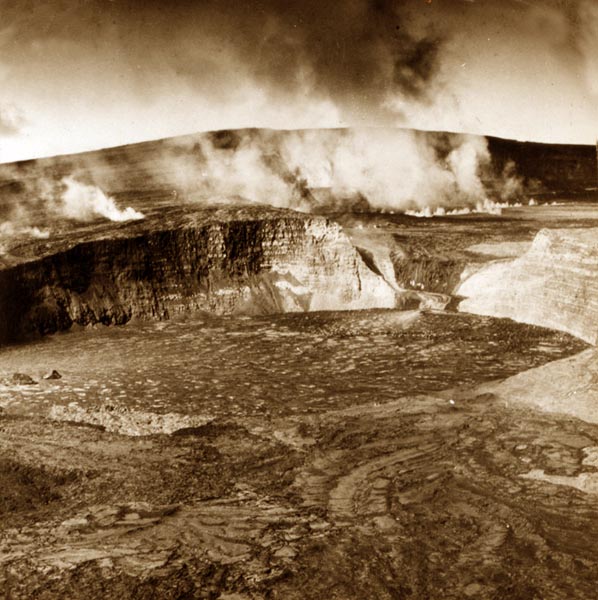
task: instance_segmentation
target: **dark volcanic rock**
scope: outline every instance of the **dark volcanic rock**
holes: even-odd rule
[[[460,260],[432,255],[426,256],[414,256],[410,253],[404,252],[395,252],[392,257],[396,280],[399,286],[409,289],[420,289],[440,293],[451,294],[460,281],[460,276],[467,263]]]
[[[34,385],[38,383],[27,374],[19,373],[14,373],[11,378],[11,383],[18,385]]]
[[[534,184],[544,191],[575,192],[583,191],[587,188],[596,186],[596,148],[590,145],[556,144],[525,142],[488,137],[488,145],[495,171],[499,174],[511,162],[515,164],[519,176],[523,177],[527,184]]]
[[[46,505],[60,498],[59,491],[61,486],[76,477],[72,474],[62,473],[57,474],[36,465],[24,465],[10,458],[0,457],[0,478],[2,482],[0,489],[0,527],[10,524],[14,525],[17,520],[16,516],[20,513],[26,513],[37,507]]]
[[[19,254],[0,270],[0,343],[63,330],[74,324],[123,324],[134,318],[164,319],[186,310],[202,310],[220,314],[240,313],[261,314],[281,312],[335,309],[386,308],[395,307],[395,292],[384,280],[367,267],[338,224],[294,211],[254,206],[216,209],[175,209],[159,211],[145,220],[116,225],[97,226],[54,238],[41,249],[33,243],[19,248]]]
[[[46,374],[43,378],[46,380],[54,380],[61,379],[62,375],[56,370],[52,370],[52,371]]]

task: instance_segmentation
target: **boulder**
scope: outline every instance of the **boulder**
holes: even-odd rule
[[[52,371],[48,373],[43,376],[43,379],[48,380],[54,380],[61,379],[62,375],[56,370],[52,370]]]
[[[28,375],[23,373],[15,372],[12,376],[10,380],[12,384],[21,385],[33,385],[38,383]]]

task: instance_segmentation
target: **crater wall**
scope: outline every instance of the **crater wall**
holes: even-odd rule
[[[464,279],[456,290],[456,294],[465,297],[458,310],[485,315],[511,318],[518,321],[565,331],[593,344],[598,343],[598,240],[595,229],[544,229],[537,234],[529,250],[520,257],[513,260],[500,260],[489,263]]]
[[[0,269],[0,342],[4,343],[67,329],[74,324],[122,324],[134,318],[163,319],[188,310],[202,310],[220,314],[244,313],[261,314],[278,312],[380,308],[390,308],[396,305],[396,293],[386,281],[368,268],[339,225],[322,217],[314,217],[291,211],[259,207],[222,209],[178,210],[174,213],[158,213],[149,219],[102,231],[81,232],[31,248],[20,249],[22,255]]]

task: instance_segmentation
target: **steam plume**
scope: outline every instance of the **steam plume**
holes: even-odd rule
[[[37,3],[29,10],[18,3],[0,0],[2,19],[0,30],[0,81],[5,67],[20,78],[7,79],[13,89],[9,97],[26,111],[33,135],[3,142],[1,161],[7,161],[59,154],[218,127],[267,126],[317,127],[350,124],[396,125],[403,116],[397,104],[389,101],[398,97],[415,104],[430,102],[443,84],[442,71],[446,33],[440,32],[427,6],[420,1],[386,0],[304,0],[295,3],[282,0],[204,0],[198,1],[172,0],[166,9],[163,1],[149,0],[145,2],[88,0],[82,3],[51,0]],[[32,79],[49,94],[48,106],[33,105],[18,89],[29,88]],[[428,22],[420,22],[423,11],[428,15]]]
[[[65,187],[58,205],[57,209],[63,216],[80,221],[90,221],[98,217],[102,217],[117,222],[142,219],[144,215],[130,207],[120,210],[116,205],[114,199],[108,196],[99,187],[82,184],[71,177],[66,177],[61,180]]]
[[[23,116],[21,114],[13,105],[0,105],[0,136],[9,136],[17,134],[21,129],[24,122]]]
[[[428,136],[408,130],[390,129],[358,129],[354,130],[314,130],[237,135],[233,132],[223,132],[202,138],[190,148],[187,154],[165,158],[161,171],[172,173],[177,179],[172,183],[187,192],[187,196],[209,204],[215,197],[238,198],[306,211],[325,209],[349,210],[359,205],[363,208],[395,211],[469,208],[488,206],[488,193],[481,178],[490,168],[490,158],[485,138],[464,135]],[[520,190],[512,167],[505,177],[510,176],[506,201]]]
[[[584,25],[583,31],[580,40],[580,47],[583,54],[586,80],[591,91],[595,96],[598,95],[598,7],[595,2],[587,0],[582,4],[580,11],[580,20]]]
[[[43,176],[29,180],[15,182],[22,187],[22,194],[16,203],[0,202],[0,255],[6,254],[15,240],[32,239],[48,239],[55,226],[62,226],[65,218],[77,222],[87,222],[102,218],[117,222],[141,219],[145,217],[142,213],[130,207],[119,209],[113,198],[107,195],[97,186],[84,184],[69,176],[57,181],[48,177]]]
[[[3,190],[18,190],[3,203],[0,193],[0,222],[5,220],[4,236],[20,234],[51,231],[98,219],[107,219],[118,222],[144,218],[145,198],[162,198],[161,202],[192,202],[202,205],[245,202],[267,204],[309,212],[372,210],[400,212],[425,216],[468,213],[472,211],[498,213],[506,204],[522,203],[525,189],[513,163],[507,163],[501,172],[494,173],[486,139],[479,136],[419,132],[413,130],[371,128],[365,129],[276,131],[272,130],[246,130],[210,132],[143,145],[111,149],[96,153],[70,156],[1,168]],[[113,198],[116,191],[135,199],[136,204],[122,209]]]

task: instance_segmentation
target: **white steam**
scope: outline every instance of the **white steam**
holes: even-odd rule
[[[200,147],[204,159],[198,171],[195,163],[189,171],[181,159],[175,159],[176,170],[186,179],[182,182],[187,189],[199,186],[201,197],[217,200],[221,198],[242,198],[255,202],[261,202],[281,207],[291,207],[294,203],[292,188],[277,174],[270,169],[265,162],[263,149],[257,143],[245,142],[233,151],[214,148],[210,142],[206,141]]]
[[[501,200],[508,203],[508,202],[521,197],[524,191],[524,187],[522,179],[516,174],[516,165],[514,161],[510,160],[505,163],[503,168],[499,191]]]
[[[6,255],[15,244],[27,239],[48,239],[55,226],[64,229],[64,219],[79,222],[88,222],[102,218],[117,222],[142,219],[145,215],[130,207],[120,210],[113,198],[107,195],[97,186],[84,184],[71,177],[65,177],[60,180],[41,177],[25,182],[25,196],[22,201],[14,203],[3,216],[4,220],[0,222],[0,255]]]
[[[436,146],[433,139],[408,130],[356,130],[348,132],[339,139],[322,140],[318,133],[299,133],[286,139],[282,149],[283,156],[287,162],[305,181],[308,188],[328,187],[335,196],[361,195],[372,209],[391,211],[480,209],[492,205],[481,176],[490,172],[491,159],[486,139],[478,136],[456,135],[439,140]],[[502,180],[498,187],[505,187]],[[515,189],[508,196],[514,196]]]
[[[41,229],[37,227],[23,226],[19,226],[9,221],[0,223],[0,237],[28,236],[40,239],[46,239],[50,236],[49,231]]]
[[[40,229],[40,227],[15,224],[11,221],[5,221],[0,224],[0,256],[7,254],[10,242],[16,238],[24,238],[45,239],[49,238],[50,232],[47,230]]]
[[[453,135],[438,139],[407,130],[393,129],[315,130],[286,132],[282,135],[258,136],[245,135],[233,144],[222,147],[204,137],[184,156],[168,157],[162,170],[176,174],[175,185],[186,191],[188,196],[206,203],[223,198],[243,198],[250,201],[307,211],[325,208],[327,203],[334,203],[337,210],[351,209],[351,201],[360,198],[371,210],[402,211],[473,209],[491,205],[481,177],[490,170],[490,156],[485,138],[477,136]],[[502,176],[500,196],[506,202],[521,192],[521,183],[514,175],[513,166],[509,167]]]
[[[311,212],[327,211],[376,210],[423,216],[455,215],[476,212],[499,214],[504,207],[520,202],[524,194],[523,180],[517,176],[515,163],[507,162],[501,172],[495,174],[486,138],[456,134],[432,134],[400,129],[291,130],[289,131],[259,130],[222,131],[188,136],[147,148],[140,154],[137,148],[124,149],[117,165],[100,154],[89,157],[76,157],[63,164],[58,160],[46,171],[38,171],[27,177],[16,167],[5,176],[20,184],[21,189],[11,202],[0,226],[0,244],[7,248],[16,237],[48,237],[50,232],[101,219],[117,222],[141,219],[145,216],[133,207],[121,208],[106,190],[118,189],[132,196],[157,192],[159,199],[195,202],[202,206],[226,203],[251,202]]]
[[[65,187],[57,207],[58,211],[65,217],[79,221],[90,221],[102,216],[111,221],[120,222],[145,218],[143,214],[130,207],[122,210],[117,207],[114,199],[108,196],[99,188],[95,186],[83,184],[70,177],[66,177],[61,180]]]
[[[409,210],[404,213],[410,216],[429,218],[433,217],[454,216],[480,213],[484,214],[501,215],[503,210],[507,208],[522,207],[522,203],[497,202],[486,198],[483,202],[479,202],[475,206],[451,209],[447,209],[441,206],[434,209],[429,207],[419,210]],[[530,205],[535,205],[530,202]]]

